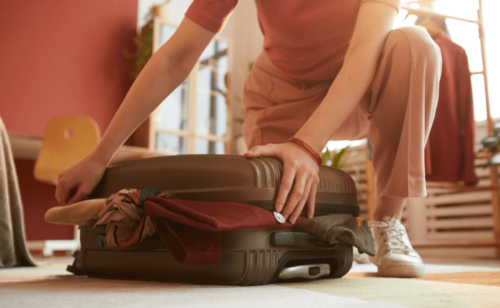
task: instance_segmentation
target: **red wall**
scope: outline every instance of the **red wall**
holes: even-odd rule
[[[34,161],[17,159],[15,162],[24,210],[24,217],[27,240],[65,239],[72,239],[74,227],[67,225],[58,225],[46,223],[44,219],[45,212],[52,207],[59,205],[55,199],[55,186],[50,184],[42,183],[33,178],[33,173]]]
[[[122,53],[123,48],[131,47],[131,39],[135,33],[137,16],[137,0],[1,0],[0,8],[0,115],[9,131],[42,136],[48,120],[54,116],[73,114],[87,115],[95,119],[103,133],[128,89],[126,63]]]
[[[89,116],[96,120],[103,133],[129,87],[125,59],[122,54],[123,49],[133,47],[132,40],[136,30],[137,10],[137,0],[0,0],[0,114],[9,132],[15,132],[42,136],[47,122],[53,117],[60,115],[77,114]],[[44,223],[44,213],[48,208],[58,205],[54,197],[55,186],[37,182],[33,177],[33,161],[16,159],[16,165],[24,208],[27,240],[59,239],[68,239],[73,237],[72,227]]]

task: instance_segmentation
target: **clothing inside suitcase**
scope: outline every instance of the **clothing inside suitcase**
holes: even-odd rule
[[[296,230],[295,226],[290,228],[250,228],[221,232],[221,257],[218,263],[211,265],[186,265],[177,263],[157,234],[132,247],[114,249],[106,245],[105,227],[80,226],[81,250],[75,254],[75,263],[67,269],[73,273],[97,277],[140,279],[196,283],[239,285],[257,285],[289,280],[343,277],[352,266],[352,246],[340,241],[327,246],[318,244],[318,238],[314,235]],[[123,188],[153,187],[159,190],[171,192],[181,199],[224,202],[234,202],[251,204],[273,212],[283,170],[281,161],[274,158],[261,158],[247,159],[241,156],[223,155],[182,155],[138,160],[120,163],[109,167],[100,183],[89,198],[106,198]],[[348,173],[330,167],[320,166],[320,183],[317,191],[315,216],[335,214],[348,214],[359,216],[355,183]]]

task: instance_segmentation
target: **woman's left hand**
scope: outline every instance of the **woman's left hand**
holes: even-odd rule
[[[293,224],[294,224],[301,213],[307,201],[308,204],[307,217],[311,218],[314,214],[316,192],[319,181],[319,167],[316,161],[306,152],[294,144],[288,142],[281,144],[269,144],[262,146],[255,146],[249,151],[244,154],[248,158],[252,157],[267,156],[277,157],[283,161],[284,167],[284,172],[275,206],[276,211],[280,213]],[[293,187],[293,189],[287,202],[287,198]]]

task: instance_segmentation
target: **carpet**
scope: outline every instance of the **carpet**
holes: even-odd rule
[[[442,273],[436,274],[434,273],[428,274],[424,277],[419,279],[423,280],[432,281],[436,281],[456,283],[469,284],[480,285],[495,286],[500,287],[500,271],[487,272],[469,272],[447,273]]]
[[[374,276],[377,267],[371,264],[355,264],[349,274],[341,279],[322,280],[300,283],[287,283],[255,287],[223,286],[210,286],[125,280],[112,280],[91,278],[72,275],[64,271],[64,264],[46,264],[42,268],[17,268],[0,270],[0,307],[90,307],[94,308],[109,307],[234,307],[242,308],[251,307],[368,307],[372,308],[385,307],[496,307],[500,307],[500,287],[498,283],[500,268],[496,267],[426,265],[427,275],[422,279],[406,279],[384,278]]]

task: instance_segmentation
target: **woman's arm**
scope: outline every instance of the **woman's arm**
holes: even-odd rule
[[[317,153],[321,152],[325,145],[336,130],[338,130],[355,108],[367,90],[374,77],[379,59],[385,39],[392,28],[397,12],[392,6],[375,2],[367,2],[360,7],[353,36],[346,55],[343,66],[324,99],[315,112],[294,136],[309,144]],[[281,212],[286,219],[290,216],[290,220],[293,224],[300,214],[307,201],[308,205],[308,217],[313,217],[316,190],[319,181],[317,164],[305,151],[290,143],[272,144],[255,147],[244,155],[248,157],[267,156],[278,156],[284,163],[284,173],[276,203],[276,211]],[[293,189],[284,208],[285,203],[293,184]]]
[[[102,139],[94,151],[85,159],[60,174],[56,191],[56,198],[60,204],[70,204],[81,200],[90,194],[100,180],[107,166],[118,149],[141,123],[162,101],[186,79],[203,51],[212,39],[215,34],[187,18],[185,18],[171,38],[153,55],[139,75],[113,118]]]

